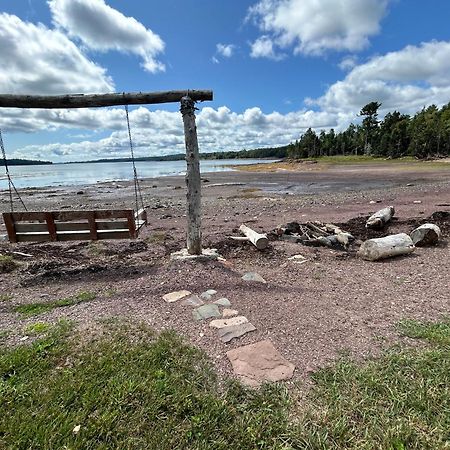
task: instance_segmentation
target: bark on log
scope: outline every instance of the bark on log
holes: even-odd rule
[[[268,239],[266,235],[264,234],[260,234],[256,232],[250,228],[245,225],[241,225],[239,229],[258,250],[262,250],[268,247]]]
[[[366,228],[378,229],[383,228],[385,224],[389,222],[392,218],[395,213],[395,210],[393,206],[389,206],[378,211],[371,216],[369,218],[366,223]]]
[[[413,242],[417,246],[422,246],[433,245],[437,243],[441,237],[441,231],[439,227],[434,224],[428,223],[422,225],[411,232],[410,236]]]
[[[181,100],[181,111],[183,119],[185,139],[187,170],[186,174],[187,196],[187,211],[188,226],[187,235],[187,250],[190,255],[202,255],[201,236],[201,182],[199,162],[199,154],[198,143],[195,119],[195,102],[189,97],[183,97]]]
[[[370,261],[374,261],[400,255],[408,254],[413,252],[415,248],[414,244],[410,237],[404,233],[392,235],[381,238],[371,239],[364,242],[359,249],[358,254],[361,258]]]
[[[54,96],[41,96],[0,94],[0,107],[29,108],[35,108],[54,109],[99,107],[138,104],[155,104],[175,102],[180,102],[184,96],[188,96],[194,101],[206,101],[214,99],[212,90],[189,90],[179,91],[174,91],[127,93],[85,94],[74,94]]]

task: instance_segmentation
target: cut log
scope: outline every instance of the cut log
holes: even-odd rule
[[[268,247],[268,243],[269,243],[267,236],[264,234],[260,234],[245,225],[241,225],[239,229],[258,250],[262,250]]]
[[[366,223],[366,228],[379,229],[383,228],[385,224],[389,222],[392,218],[395,213],[395,210],[393,206],[389,206],[378,211],[371,216],[369,218]]]
[[[391,257],[408,254],[413,252],[415,248],[413,241],[406,233],[399,233],[401,234],[392,235],[381,238],[371,239],[364,242],[359,249],[358,254],[361,258],[370,261],[374,261]]]
[[[426,223],[417,228],[411,232],[410,236],[413,242],[417,246],[422,246],[433,245],[437,243],[441,237],[441,230],[436,224]]]

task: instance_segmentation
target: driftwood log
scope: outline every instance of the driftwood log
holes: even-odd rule
[[[243,224],[242,224],[239,229],[246,237],[248,241],[249,241],[259,250],[261,250],[266,249],[269,243],[267,236],[264,234],[260,234]]]
[[[413,241],[406,233],[399,233],[401,234],[392,235],[381,238],[371,239],[364,242],[359,249],[358,254],[361,258],[370,261],[374,261],[400,255],[408,254],[413,252],[415,248]]]
[[[411,232],[410,236],[415,246],[422,246],[433,245],[437,243],[441,237],[441,230],[436,224],[426,223],[417,228]]]
[[[392,218],[395,212],[394,206],[389,206],[378,211],[371,216],[369,218],[366,223],[366,228],[379,229],[383,228],[385,224],[389,222]]]
[[[49,96],[17,95],[15,94],[0,94],[0,107],[29,108],[43,108],[47,109],[60,108],[84,108],[140,104],[156,104],[172,102],[180,102],[183,97],[188,96],[194,101],[204,101],[213,100],[213,92],[210,90],[184,90],[180,91],[145,92],[131,93],[82,94],[76,94]]]

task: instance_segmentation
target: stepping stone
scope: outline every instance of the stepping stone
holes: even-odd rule
[[[248,272],[242,276],[242,279],[245,281],[252,281],[257,282],[266,283],[266,282],[258,273],[254,272]]]
[[[172,303],[177,301],[189,295],[191,295],[191,292],[186,290],[180,290],[182,291],[177,291],[165,294],[162,298],[168,303]]]
[[[200,306],[204,304],[203,300],[201,299],[196,295],[192,295],[192,296],[182,301],[181,304],[184,306],[192,306],[196,307]]]
[[[266,340],[234,349],[227,352],[226,354],[232,365],[234,373],[239,376],[244,384],[255,387],[260,385],[265,382],[275,382],[291,378],[294,372],[295,366],[283,357],[274,346],[270,340]]]
[[[197,320],[202,320],[221,316],[221,314],[217,305],[213,304],[206,304],[199,307],[192,311],[194,319]]]
[[[229,317],[236,316],[238,313],[238,311],[236,310],[226,308],[226,309],[223,310],[222,315],[223,318],[227,318]]]
[[[238,338],[248,333],[256,330],[255,326],[248,322],[239,325],[235,325],[229,326],[219,329],[218,334],[221,340],[225,343],[227,343],[233,339]]]
[[[211,289],[202,293],[200,296],[202,299],[207,301],[211,300],[212,296],[216,294],[218,292],[215,290]]]
[[[248,322],[248,319],[244,316],[236,316],[238,317],[234,317],[226,319],[217,319],[210,322],[209,326],[213,328],[218,328],[218,329],[230,326],[234,326],[243,324]]]
[[[226,298],[221,298],[215,301],[214,302],[214,303],[220,306],[231,306],[231,302]]]

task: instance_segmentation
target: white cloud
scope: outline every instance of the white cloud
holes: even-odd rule
[[[368,45],[370,36],[378,33],[380,28],[380,22],[386,11],[388,0],[261,0],[249,9],[247,20],[253,20],[259,28],[265,35],[265,40],[269,37],[279,48],[286,49],[293,46],[295,53],[319,55],[329,50],[340,51],[360,51]],[[267,52],[270,58],[271,53]]]
[[[106,74],[106,70],[88,59],[64,34],[59,31],[49,29],[40,23],[36,25],[22,20],[16,16],[3,13],[0,16],[0,51],[2,63],[2,68],[0,72],[0,92],[24,94],[57,94],[70,93],[109,92],[115,88],[112,79]]]
[[[215,64],[219,64],[220,62],[217,57],[213,56],[212,55],[211,61]]]
[[[250,108],[241,113],[234,112],[224,106],[218,108],[204,107],[198,112],[197,119],[199,143],[201,152],[228,150],[276,145],[294,140],[309,127],[319,129],[339,126],[338,121],[345,119],[338,115],[306,110],[283,114],[277,112],[265,113],[258,107]],[[65,161],[111,157],[127,157],[129,152],[127,135],[123,110],[116,108],[78,111],[79,116],[53,117],[54,127],[67,127],[80,128],[87,123],[91,124],[89,129],[94,129],[102,123],[107,123],[112,132],[109,137],[98,140],[87,140],[80,142],[65,144],[53,143],[45,145],[27,146],[10,153],[11,157],[33,158]],[[181,115],[177,112],[170,112],[161,110],[151,111],[144,107],[140,107],[130,112],[130,119],[136,156],[149,156],[184,152],[184,138]]]
[[[358,61],[357,57],[353,55],[351,56],[347,56],[340,61],[339,65],[338,65],[341,70],[347,71],[352,69],[357,65]]]
[[[148,71],[152,73],[165,70],[164,64],[157,60],[157,55],[164,51],[164,42],[159,36],[132,17],[127,17],[107,4],[102,0],[49,0],[48,3],[52,13],[54,23],[68,32],[71,37],[79,38],[88,48],[101,51],[116,50],[120,52],[138,54],[143,60],[142,66]]]
[[[216,46],[217,53],[224,57],[229,58],[233,55],[235,47],[234,45],[230,44],[224,44],[218,43]]]
[[[285,55],[276,53],[274,48],[274,44],[272,40],[269,36],[264,35],[259,38],[254,42],[250,44],[251,46],[251,51],[250,56],[253,58],[266,58],[275,60],[279,60],[283,59]]]
[[[330,86],[326,93],[318,99],[308,101],[318,105],[324,110],[333,112],[340,111],[352,111],[357,112],[362,106],[371,101],[378,101],[383,103],[383,110],[390,110],[397,109],[403,112],[413,113],[424,106],[434,103],[440,105],[450,101],[450,42],[442,42],[432,41],[416,46],[408,46],[401,50],[372,58],[368,62],[354,67],[343,80],[337,82]]]

